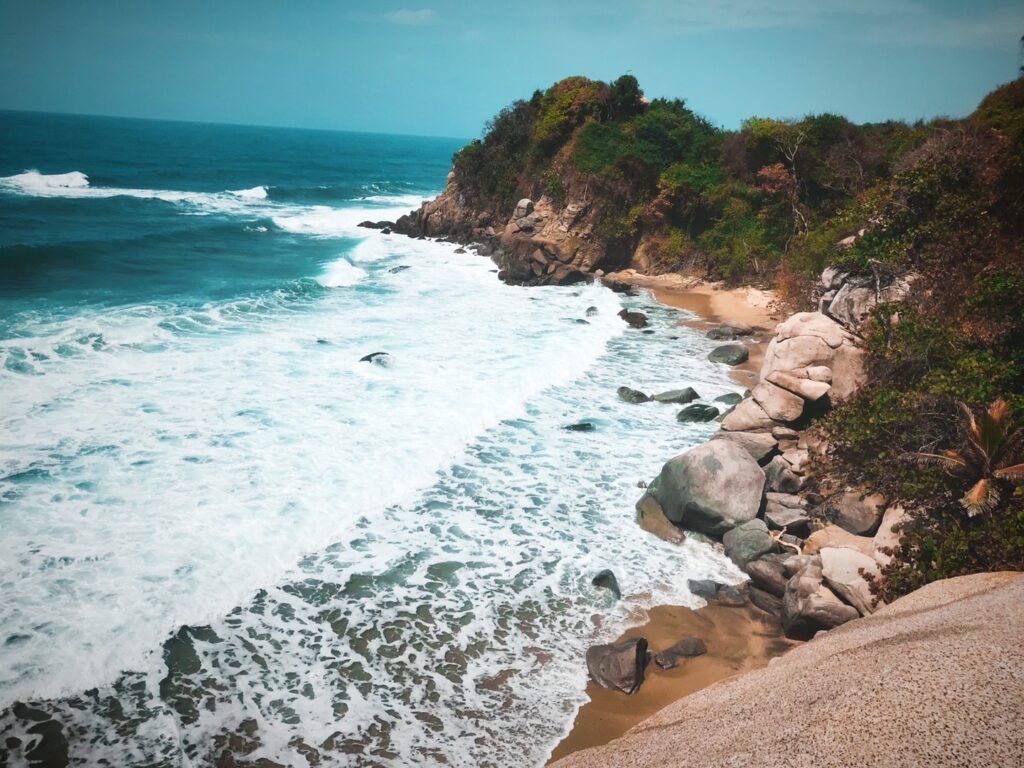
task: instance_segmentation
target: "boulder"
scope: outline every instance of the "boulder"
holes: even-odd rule
[[[712,340],[723,341],[732,341],[736,339],[737,335],[731,327],[725,325],[707,330],[706,337]]]
[[[643,313],[630,311],[626,309],[622,309],[617,315],[633,328],[642,328],[646,326],[648,322],[647,318]]]
[[[794,508],[806,509],[807,503],[805,499],[798,495],[789,493],[771,492],[767,492],[766,497],[769,502],[774,502],[782,506]]]
[[[534,204],[532,200],[527,198],[520,199],[515,208],[513,214],[513,219],[521,219],[533,213],[534,209]]]
[[[793,422],[800,418],[803,413],[805,402],[803,398],[781,387],[764,380],[752,389],[752,397],[772,420],[783,422]]]
[[[695,403],[688,406],[680,411],[677,415],[677,421],[682,422],[707,422],[716,419],[719,415],[719,411],[715,406]]]
[[[788,580],[804,569],[808,564],[817,563],[820,567],[820,559],[815,555],[801,554],[787,555],[783,561],[783,570]]]
[[[900,533],[892,531],[893,526],[905,522],[908,516],[901,505],[897,504],[885,510],[880,526],[873,539],[874,545],[873,557],[880,566],[885,566],[891,561],[892,557],[881,550],[887,549],[893,549],[898,546],[901,537]]]
[[[644,681],[644,670],[647,659],[647,642],[644,637],[619,643],[591,646],[586,653],[586,663],[591,679],[602,687],[630,694],[635,693]]]
[[[672,390],[656,394],[652,397],[655,401],[664,403],[681,404],[687,404],[699,398],[699,394],[691,387],[685,387],[681,389]]]
[[[766,506],[765,521],[770,528],[789,532],[798,536],[805,536],[809,534],[809,528],[810,520],[805,510],[782,506],[776,502],[768,501]]]
[[[679,662],[684,659],[706,654],[707,648],[703,640],[696,637],[684,637],[669,648],[655,655],[653,660],[663,669],[670,669],[678,666]]]
[[[836,349],[831,364],[833,379],[830,397],[833,402],[839,403],[848,399],[862,387],[867,379],[865,365],[867,354],[865,350],[852,344],[846,344]]]
[[[764,361],[762,365],[761,377],[764,381],[772,371],[787,371],[800,368],[834,366],[835,351],[821,338],[814,336],[801,336],[785,339],[773,338],[766,347]]]
[[[879,494],[867,494],[855,489],[848,489],[842,493],[831,497],[825,507],[825,518],[847,531],[858,536],[869,536],[874,534],[880,524],[885,506],[885,498]]]
[[[781,598],[784,593],[789,577],[785,572],[783,563],[789,558],[782,554],[769,554],[746,563],[745,571],[753,584],[759,589]]]
[[[726,532],[722,539],[726,555],[742,569],[751,561],[776,551],[778,545],[769,533],[766,525],[762,519],[752,519]]]
[[[727,344],[715,348],[708,356],[709,361],[734,366],[738,365],[747,361],[749,357],[746,347],[740,344]]]
[[[714,600],[717,596],[719,587],[726,586],[709,579],[700,579],[702,580],[689,579],[687,583],[689,589],[691,593],[708,601]]]
[[[585,311],[586,317],[591,317],[595,316],[599,313],[599,309],[595,306],[589,306]]]
[[[610,569],[602,569],[592,580],[592,585],[609,590],[614,596],[616,600],[621,599],[621,591],[615,575]]]
[[[649,402],[652,398],[640,391],[626,386],[622,386],[617,389],[618,397],[622,400],[629,403],[637,404]]]
[[[636,505],[636,522],[644,530],[670,543],[681,544],[685,542],[686,537],[682,530],[668,520],[658,502],[648,490]]]
[[[840,323],[820,312],[799,312],[790,316],[776,327],[776,333],[775,338],[780,341],[790,339],[808,337],[820,338],[830,347],[834,349],[844,344],[854,341],[853,337]]]
[[[671,521],[687,528],[718,537],[730,529],[757,516],[763,500],[765,480],[764,472],[745,449],[727,440],[714,440],[699,446],[666,462],[651,492]]]
[[[724,439],[736,443],[746,450],[754,459],[760,463],[768,459],[778,448],[778,441],[769,433],[761,433],[734,431],[720,431],[714,435],[712,439]]]
[[[763,611],[775,617],[780,619],[782,614],[782,601],[780,597],[773,595],[768,592],[754,587],[748,589],[750,602]]]
[[[861,569],[868,574],[878,575],[878,567],[873,557],[849,548],[825,547],[819,553],[822,565],[821,570],[824,580],[833,591],[848,604],[853,606],[862,615],[867,615],[875,611],[874,600],[867,581],[860,573]]]
[[[859,617],[858,611],[840,600],[823,582],[820,559],[815,558],[788,581],[783,598],[782,613],[782,625],[786,636],[794,639],[807,640],[820,631],[828,630]]]
[[[821,283],[823,288],[827,291],[832,290],[836,290],[841,286],[848,276],[848,273],[837,267],[831,266],[825,268],[821,275]]]
[[[808,401],[814,402],[827,394],[831,389],[831,384],[795,375],[791,372],[781,371],[773,371],[766,376],[766,381],[784,389]],[[807,368],[797,370],[807,371]]]
[[[812,556],[825,547],[847,547],[871,556],[874,550],[874,540],[868,537],[856,536],[835,525],[828,525],[823,528],[812,533],[804,543],[803,552]]]
[[[746,604],[748,600],[745,591],[733,585],[720,585],[715,598],[717,604],[729,607],[740,607]]]
[[[766,465],[765,470],[768,491],[792,494],[801,489],[802,481],[791,469],[789,463],[781,456],[776,456]]]
[[[727,431],[753,431],[769,429],[776,424],[765,412],[763,408],[752,398],[746,398],[726,415],[722,422],[722,428]]]

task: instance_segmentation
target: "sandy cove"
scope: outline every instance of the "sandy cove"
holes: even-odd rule
[[[696,610],[681,606],[659,606],[648,612],[646,623],[627,630],[615,643],[644,636],[655,653],[688,636],[700,637],[708,647],[706,654],[682,661],[677,667],[665,671],[652,662],[645,669],[645,682],[636,693],[629,695],[588,683],[587,692],[590,701],[579,710],[569,735],[552,751],[551,763],[579,751],[609,743],[674,702],[722,680],[760,668],[799,643],[785,639],[778,620],[750,604],[736,607],[712,603]],[[777,322],[773,293],[753,288],[729,288],[694,277],[676,274],[647,276],[628,270],[607,275],[607,279],[651,290],[657,302],[698,315],[680,320],[680,325],[706,330],[724,324],[741,324],[753,328],[755,333],[742,338],[751,358],[731,371],[736,381],[751,388],[756,382],[766,346]]]

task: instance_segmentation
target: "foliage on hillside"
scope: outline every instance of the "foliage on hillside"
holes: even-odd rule
[[[622,244],[627,253],[641,241],[655,245],[660,270],[701,269],[715,278],[775,280],[792,304],[809,308],[816,298],[816,275],[829,263],[881,279],[913,272],[917,277],[911,299],[899,306],[880,307],[864,328],[870,351],[871,384],[858,398],[831,413],[825,423],[835,460],[832,471],[844,482],[866,482],[905,502],[911,513],[902,548],[878,588],[889,598],[934,579],[994,568],[1024,568],[1024,498],[1018,490],[985,515],[969,518],[957,502],[965,490],[956,478],[900,460],[907,452],[951,449],[964,437],[955,415],[957,400],[979,407],[1003,397],[1013,412],[1024,413],[1024,78],[989,93],[970,118],[909,125],[895,122],[859,126],[830,113],[790,121],[753,117],[734,133],[720,130],[689,110],[681,100],[644,100],[635,79],[626,75],[610,85],[574,76],[505,109],[490,123],[484,139],[468,146],[455,156],[456,179],[473,204],[504,219],[518,197],[547,194],[560,203],[571,198],[603,207],[598,235]]]

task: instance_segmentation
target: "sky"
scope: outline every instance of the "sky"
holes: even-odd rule
[[[464,137],[479,136],[487,119],[506,105],[571,74],[609,80],[629,71],[649,96],[681,98],[716,125],[732,128],[751,115],[791,118],[828,111],[843,114],[859,122],[966,115],[992,87],[1015,77],[1024,20],[1022,0],[631,0],[627,2],[568,0],[352,2],[333,0],[0,0],[0,108],[184,120]]]

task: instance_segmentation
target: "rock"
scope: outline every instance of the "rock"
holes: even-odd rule
[[[776,424],[765,412],[763,408],[752,398],[746,398],[729,413],[725,417],[722,422],[722,429],[729,431],[755,431],[769,429]]]
[[[831,364],[833,375],[832,390],[829,395],[833,402],[840,403],[848,399],[862,387],[867,379],[865,364],[867,354],[865,350],[851,344],[846,344],[837,349]]]
[[[749,354],[746,348],[740,344],[727,344],[715,348],[708,356],[709,361],[734,366],[745,362],[749,359]]]
[[[812,533],[807,539],[803,548],[804,554],[813,555],[826,547],[847,547],[871,556],[874,550],[874,540],[868,537],[856,536],[835,525],[828,525],[823,528]]]
[[[650,397],[644,393],[634,389],[625,386],[621,386],[617,390],[618,397],[626,402],[636,404],[645,403],[651,401]]]
[[[360,358],[359,362],[368,362],[380,365],[386,365],[389,361],[389,353],[385,352],[375,352],[366,355]]]
[[[826,395],[831,389],[831,384],[806,378],[795,376],[791,372],[779,371],[772,371],[766,376],[766,381],[784,389],[808,401],[814,402]],[[804,367],[804,371],[810,370]]]
[[[782,506],[793,508],[806,509],[807,503],[805,499],[798,495],[789,493],[771,492],[767,492],[766,497],[768,502],[774,502]]]
[[[621,643],[591,646],[586,653],[586,663],[591,679],[600,686],[630,694],[635,693],[644,681],[644,669],[647,659],[647,642],[643,637]]]
[[[370,221],[363,221],[358,224],[357,227],[379,230],[390,229],[395,226],[394,222],[388,221],[380,221],[376,222]]]
[[[607,589],[612,592],[616,600],[621,599],[621,593],[619,585],[613,572],[609,569],[603,569],[592,580],[592,584],[597,587]]]
[[[714,402],[719,402],[731,406],[738,405],[743,399],[743,395],[737,393],[729,392],[714,398]]]
[[[825,547],[819,553],[822,565],[822,576],[830,588],[847,603],[853,606],[862,615],[868,615],[876,610],[867,580],[860,574],[861,570],[876,577],[879,573],[877,564],[873,557],[849,548]]]
[[[654,661],[663,669],[670,669],[678,666],[680,660],[706,654],[707,648],[703,640],[696,637],[684,637],[672,646],[654,656]]]
[[[849,274],[837,267],[831,266],[825,268],[821,275],[821,282],[822,286],[826,291],[831,290],[837,290],[843,283]]]
[[[739,525],[725,533],[722,539],[726,555],[742,569],[751,561],[777,550],[777,543],[772,538],[764,521],[759,519],[753,519]]]
[[[721,326],[707,330],[706,337],[712,340],[727,341],[732,341],[736,339],[737,335],[731,327],[727,326]]]
[[[761,373],[762,380],[767,380],[767,376],[773,371],[780,370],[786,371],[811,366],[817,367],[834,364],[835,351],[822,339],[814,335],[782,339],[776,337],[771,340],[766,348]]]
[[[706,443],[668,461],[663,467],[655,487],[651,491],[670,520],[684,527],[717,537],[739,524],[755,518],[761,506],[765,481],[764,472],[745,450],[730,441],[718,440]]]
[[[666,517],[660,505],[652,494],[648,492],[636,503],[636,521],[642,529],[670,543],[679,545],[685,542],[686,538],[684,533]]]
[[[790,316],[776,327],[775,339],[780,341],[798,338],[820,338],[830,347],[834,349],[846,343],[851,343],[855,341],[854,337],[839,323],[824,314],[817,312],[799,312]]]
[[[787,390],[763,380],[752,389],[752,396],[770,418],[776,421],[787,422],[793,422],[800,418],[803,413],[805,402],[803,398]]]
[[[892,527],[908,520],[902,505],[896,504],[885,511],[879,528],[873,539],[874,545],[873,557],[880,566],[886,566],[893,558],[882,550],[886,549],[894,549],[899,545],[901,534],[893,531]]]
[[[643,313],[630,311],[623,308],[617,315],[633,328],[642,328],[646,326],[648,322],[647,318]]]
[[[699,399],[699,394],[691,387],[685,387],[685,388],[668,391],[653,395],[653,399],[658,402],[677,404],[687,404],[694,400]]]
[[[794,639],[807,640],[814,636],[818,631],[828,630],[859,617],[857,609],[843,603],[823,582],[820,560],[816,558],[810,562],[798,573],[789,580],[783,597],[782,616],[782,624],[786,636]]]
[[[521,198],[515,207],[512,219],[521,219],[533,213],[534,209],[534,202],[528,198]]]
[[[779,425],[772,428],[771,433],[778,441],[788,440],[795,440],[799,438],[799,432],[791,428]]]
[[[777,597],[781,597],[784,593],[786,585],[790,576],[786,574],[783,563],[788,559],[788,555],[775,553],[766,555],[748,562],[744,569],[751,581],[756,587]]]
[[[778,449],[778,441],[769,433],[762,433],[735,431],[720,431],[713,436],[712,440],[717,439],[729,440],[739,445],[747,451],[755,461],[762,463]]]
[[[705,579],[699,580],[689,579],[687,583],[691,593],[708,601],[716,599],[718,592],[720,586],[724,586],[712,580]]]
[[[795,473],[800,474],[804,474],[805,466],[809,458],[809,453],[806,449],[788,448],[782,452],[782,456],[790,466],[791,470]]]
[[[805,536],[809,534],[809,528],[810,520],[805,511],[782,506],[777,503],[769,501],[767,504],[764,519],[770,528],[784,531],[799,536]]]
[[[800,554],[787,555],[783,561],[783,570],[788,580],[801,571],[809,564],[816,563],[820,566],[820,560],[816,555]]]
[[[563,429],[579,432],[590,432],[596,430],[596,425],[589,421],[582,421],[564,426]]]
[[[792,471],[788,462],[781,456],[775,456],[765,468],[768,490],[774,492],[793,494],[801,488],[802,482],[798,476]]]
[[[595,316],[600,313],[596,306],[590,306],[586,309],[585,313],[587,317],[591,317]]]
[[[718,417],[719,413],[718,409],[714,406],[703,404],[692,404],[680,411],[677,415],[677,421],[684,422],[706,422],[711,421]]]
[[[729,607],[740,607],[747,604],[747,597],[745,592],[734,586],[730,585],[720,585],[714,601],[721,605]]]
[[[879,526],[885,506],[885,498],[879,494],[866,494],[854,489],[848,489],[841,494],[831,497],[825,507],[825,518],[854,535],[863,536],[873,535]]]
[[[782,610],[782,601],[780,597],[773,595],[768,592],[755,587],[750,587],[748,591],[750,602],[763,611],[781,620]]]

